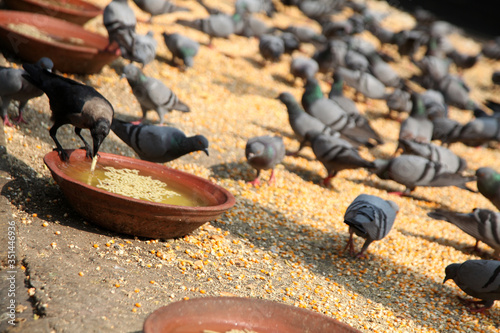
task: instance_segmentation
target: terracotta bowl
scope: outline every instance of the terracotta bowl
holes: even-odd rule
[[[82,25],[91,19],[99,15],[104,11],[101,8],[82,0],[57,0],[59,1],[51,0],[4,0],[8,7],[15,10],[33,12],[58,18],[77,24]]]
[[[138,169],[142,175],[151,176],[177,188],[186,190],[193,196],[204,202],[207,206],[192,207],[180,206],[149,202],[112,193],[86,184],[68,176],[60,168],[65,162],[61,161],[57,152],[53,151],[44,156],[44,161],[70,204],[78,213],[91,222],[109,230],[136,236],[164,239],[181,237],[191,232],[208,221],[214,220],[235,204],[235,197],[227,190],[202,178],[158,164],[137,159],[100,152],[98,164],[119,168]],[[69,164],[85,160],[85,150],[67,150],[70,155]]]
[[[201,333],[205,330],[212,330],[218,332],[226,332],[232,329],[251,330],[260,333],[350,333],[361,332],[348,325],[334,319],[318,313],[303,309],[271,301],[259,299],[232,297],[207,297],[175,302],[158,309],[148,316],[144,323],[143,333]]]
[[[31,13],[7,10],[0,10],[0,45],[13,53],[24,61],[33,63],[43,56],[51,58],[54,63],[54,69],[67,73],[88,74],[98,73],[104,65],[110,63],[119,56],[115,53],[104,51],[108,44],[108,38],[84,29],[80,26],[63,20],[44,15]],[[8,27],[12,24],[26,24],[42,31],[54,40],[43,40],[25,33],[16,31]],[[80,42],[78,44],[70,43],[71,40]]]

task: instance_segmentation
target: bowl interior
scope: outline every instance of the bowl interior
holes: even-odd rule
[[[98,15],[102,10],[98,7],[92,4],[82,0],[13,0],[19,2],[24,2],[39,6],[43,8],[46,8],[62,12],[69,13],[77,15]]]

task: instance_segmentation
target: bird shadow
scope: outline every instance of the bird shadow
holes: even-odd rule
[[[237,95],[259,95],[266,98],[275,99],[279,95],[279,91],[273,88],[269,89],[259,85],[254,84],[243,77],[237,77],[233,75],[227,74],[223,74],[224,79],[214,79],[213,83],[224,87],[231,92]]]
[[[288,162],[282,162],[282,163],[288,171],[294,173],[305,181],[308,182],[312,182],[315,184],[320,185],[323,179],[320,175],[309,170],[299,165]]]
[[[275,73],[271,75],[275,81],[279,82],[285,85],[287,85],[293,87],[295,86],[295,78],[291,80],[287,78],[287,77],[280,74]]]
[[[255,175],[252,167],[248,163],[244,162],[231,162],[227,163],[222,163],[213,165],[209,167],[212,173],[214,178],[232,179],[233,180],[240,181],[238,180],[247,181],[252,180]]]
[[[262,62],[250,57],[243,57],[244,60],[251,64],[254,68],[258,69],[262,69],[267,66]]]

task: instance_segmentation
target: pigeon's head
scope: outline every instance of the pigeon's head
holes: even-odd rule
[[[37,62],[37,64],[47,71],[52,72],[54,65],[53,61],[50,58],[46,57],[41,57]]]
[[[495,170],[489,167],[481,167],[476,170],[476,176],[480,179],[492,179],[497,173]]]
[[[208,148],[209,144],[208,140],[205,136],[201,135],[197,135],[192,137],[191,138],[191,142],[193,146],[193,151],[201,151],[205,152],[206,155],[209,156],[209,153]]]
[[[123,68],[123,71],[121,77],[123,78],[127,78],[127,80],[131,81],[135,81],[139,79],[139,78],[142,73],[140,69],[136,66],[132,64],[129,64]]]
[[[448,265],[445,269],[445,277],[443,281],[444,284],[448,280],[456,278],[460,265],[461,264],[456,263]]]
[[[276,98],[278,99],[285,104],[291,103],[295,101],[296,101],[292,94],[288,92],[282,92],[284,93],[280,93],[280,95]]]
[[[263,155],[266,149],[266,146],[261,142],[250,139],[247,143],[246,147],[245,148],[245,155],[248,161],[250,161],[254,158]]]
[[[390,160],[381,159],[377,159],[372,162],[374,166],[371,172],[375,173],[379,178],[384,179],[390,179],[390,177],[388,173],[388,168]]]
[[[386,200],[386,202],[390,205],[392,209],[394,209],[396,213],[398,213],[400,209],[398,205],[395,202],[391,200]]]

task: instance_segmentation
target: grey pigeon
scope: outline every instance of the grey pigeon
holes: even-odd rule
[[[426,143],[422,143],[411,140],[403,139],[399,139],[399,147],[403,149],[403,154],[418,155],[440,164],[449,172],[455,173],[459,173],[465,170],[467,166],[466,160],[458,156],[450,150],[442,146],[435,145],[431,142]]]
[[[342,67],[335,69],[341,74],[344,79],[345,83],[356,90],[356,92],[363,94],[365,97],[375,99],[386,99],[388,95],[386,92],[386,86],[379,80],[369,73],[357,71],[353,71]]]
[[[279,95],[278,99],[286,106],[290,124],[293,131],[298,138],[301,143],[300,148],[293,154],[297,154],[307,143],[306,136],[309,131],[324,132],[322,131],[333,132],[327,128],[321,121],[306,113],[294,97],[288,92],[284,92]]]
[[[315,30],[308,26],[297,26],[291,25],[284,29],[285,32],[289,32],[294,34],[298,39],[302,43],[308,43],[323,44],[327,42],[326,37],[321,34],[317,33]]]
[[[371,147],[382,142],[380,137],[373,129],[370,125],[367,119],[360,114],[355,114],[349,115],[336,103],[330,99],[324,97],[319,84],[315,77],[307,81],[302,99],[302,103],[307,113],[320,120],[333,130],[339,132],[350,140],[358,144],[366,145]]]
[[[36,87],[22,76],[27,73],[23,69],[19,69],[0,66],[0,107],[2,120],[6,126],[12,126],[9,120],[7,111],[11,101],[15,100],[19,101],[19,109],[18,117],[13,120],[16,122],[26,122],[23,118],[22,113],[25,106],[30,99],[43,95],[43,91]],[[50,71],[53,67],[53,63],[51,59],[43,57],[36,63],[41,67]]]
[[[435,118],[442,117],[448,117],[448,106],[445,102],[444,97],[442,93],[436,90],[429,89],[420,95],[427,111],[428,116],[431,120]]]
[[[49,132],[56,145],[60,158],[64,161],[68,159],[68,156],[57,139],[56,135],[58,128],[66,124],[71,124],[75,126],[75,132],[83,142],[85,147],[87,157],[95,158],[103,141],[109,133],[114,113],[111,103],[92,87],[88,86],[67,78],[55,74],[50,72],[36,64],[24,64],[23,66],[27,73],[22,75],[27,80],[40,89],[47,95],[52,113],[51,119],[54,123]],[[85,128],[89,129],[93,142],[92,149],[81,134],[81,130]]]
[[[476,239],[476,243],[474,247],[474,251],[478,251],[478,245],[480,241],[488,245],[494,249],[493,257],[498,257],[500,254],[500,214],[487,209],[480,209],[476,208],[470,213],[461,213],[452,211],[448,211],[440,209],[428,213],[428,216],[434,219],[443,220],[448,222],[456,226],[469,235]]]
[[[348,48],[362,54],[363,55],[368,58],[372,53],[377,52],[377,49],[374,44],[367,40],[366,39],[354,36],[348,36],[343,39],[348,44]]]
[[[289,32],[280,32],[282,33],[278,36],[283,40],[284,46],[284,53],[292,55],[294,51],[296,51],[300,49],[301,44],[297,37],[293,34]]]
[[[472,68],[478,61],[481,55],[481,53],[476,54],[474,55],[470,55],[461,53],[454,49],[446,55],[453,61],[453,62],[459,71],[460,72],[461,72],[466,69]]]
[[[143,67],[151,62],[155,59],[156,54],[157,42],[153,36],[153,31],[149,31],[146,35],[134,34],[134,40],[131,52],[122,53],[122,57],[142,64],[142,68]]]
[[[343,3],[345,1],[339,0],[303,0],[298,3],[298,7],[304,15],[314,20],[320,20],[326,18],[342,9]]]
[[[103,23],[108,32],[110,46],[114,42],[116,42],[120,49],[122,54],[131,54],[135,37],[136,17],[133,11],[128,5],[128,0],[112,0],[105,8],[103,12]]]
[[[296,78],[300,78],[305,81],[309,79],[314,77],[318,71],[319,67],[316,61],[310,58],[302,57],[294,57],[290,65],[290,73]]]
[[[441,80],[447,75],[449,74],[449,70],[451,62],[448,58],[443,58],[436,56],[428,55],[417,61],[414,60],[413,62],[421,71],[421,76],[423,79],[423,86],[431,87]]]
[[[375,52],[374,52],[368,56],[368,60],[370,65],[369,68],[370,72],[385,85],[388,87],[396,87],[401,86],[401,77],[397,73],[389,64],[382,60],[382,58]]]
[[[327,176],[322,182],[324,186],[329,186],[329,181],[340,171],[347,169],[351,169],[364,168],[371,169],[375,167],[373,163],[361,157],[358,151],[347,141],[339,137],[314,131],[309,131],[306,136],[306,140],[310,142],[311,146],[316,157],[324,166],[327,171]]]
[[[359,110],[353,100],[343,95],[343,91],[344,81],[342,75],[336,70],[333,75],[333,82],[329,93],[328,98],[333,101],[337,104],[349,115],[355,115],[360,114]]]
[[[275,62],[279,61],[281,57],[285,51],[285,45],[283,39],[277,36],[267,34],[263,34],[265,35],[260,36],[259,45],[259,51],[264,60],[269,61]]]
[[[426,143],[431,141],[433,130],[433,125],[432,121],[428,119],[426,109],[420,94],[414,92],[411,95],[412,105],[412,109],[409,115],[401,124],[399,136],[399,140],[404,139],[417,141]]]
[[[241,36],[248,37],[259,37],[267,33],[271,30],[266,23],[252,15],[244,15],[234,14],[232,17],[235,25],[234,34]]]
[[[368,70],[370,64],[369,61],[366,56],[365,56],[359,52],[355,51],[356,50],[349,49],[346,54],[344,60],[340,65],[352,70],[356,71],[360,71],[364,72]]]
[[[348,51],[348,47],[347,43],[341,40],[335,39],[329,41],[325,46],[317,50],[314,54],[312,58],[318,63],[319,67],[319,71],[322,73],[327,73],[336,68],[340,66],[345,65],[345,61],[346,55]]]
[[[161,35],[163,35],[164,40],[167,47],[172,54],[172,63],[177,58],[181,59],[185,67],[192,67],[194,58],[197,54],[200,46],[198,42],[190,38],[177,33],[168,34],[165,32]]]
[[[383,239],[390,231],[393,226],[396,216],[399,210],[398,204],[390,200],[385,200],[373,195],[363,194],[359,194],[348,207],[344,215],[344,221],[349,227],[349,232],[350,236],[345,249],[349,248],[351,255],[354,255],[354,243],[353,234],[366,239],[362,247],[361,251],[356,254],[356,257],[361,257],[368,247],[373,241]]]
[[[277,10],[274,4],[271,0],[236,0],[235,5],[235,13],[242,14],[240,15],[264,12],[268,17],[272,17]]]
[[[500,175],[497,171],[492,168],[488,167],[481,167],[476,170],[477,182],[477,187],[479,192],[485,197],[492,202],[495,207],[500,210]]]
[[[412,109],[411,94],[403,89],[394,89],[394,91],[388,95],[386,101],[389,111],[389,117],[391,112],[392,111],[409,113]]]
[[[209,36],[209,46],[211,46],[213,38],[227,38],[235,32],[235,22],[232,17],[226,14],[220,13],[222,14],[214,14],[207,17],[192,20],[178,19],[176,23],[198,30],[203,32]]]
[[[260,184],[259,177],[261,170],[272,169],[269,181],[271,183],[274,179],[274,167],[283,160],[286,152],[283,140],[280,136],[260,136],[258,137],[254,137],[248,140],[245,150],[245,155],[249,164],[258,171],[254,180],[249,183],[256,185]]]
[[[379,40],[381,44],[392,44],[394,43],[394,39],[395,33],[392,31],[383,27],[377,22],[373,20],[369,20],[366,26],[368,31]]]
[[[443,118],[439,117],[432,120],[433,124],[433,129],[432,140],[437,140],[441,141],[441,144],[445,145],[449,145],[450,143],[457,142],[461,132],[463,128],[463,125],[457,121],[449,118]]]
[[[482,300],[480,301],[470,301],[462,300],[468,307],[469,311],[474,312],[483,312],[493,306],[495,301],[500,299],[500,261],[494,260],[469,260],[462,263],[455,263],[448,265],[445,269],[445,277],[443,283],[451,279],[455,282],[460,289],[471,296]]]
[[[441,187],[450,186],[454,186],[471,191],[465,184],[476,179],[474,176],[463,176],[458,173],[447,172],[445,168],[440,164],[423,157],[414,155],[400,155],[400,156],[387,160],[378,159],[374,161],[376,168],[374,172],[379,178],[386,180],[392,180],[406,187],[404,193],[394,192],[394,194],[407,195],[411,192],[418,186]]]
[[[151,15],[149,21],[151,23],[154,16],[176,12],[185,12],[190,11],[189,9],[184,7],[178,6],[171,2],[167,0],[133,0],[136,5],[142,10],[150,14]]]
[[[132,64],[130,64],[124,67],[122,76],[126,77],[129,84],[133,92],[140,104],[143,114],[141,122],[145,120],[147,112],[153,109],[158,113],[160,120],[160,125],[163,124],[165,114],[173,110],[177,110],[183,112],[189,112],[190,108],[185,104],[179,100],[175,93],[160,80],[150,77],[145,76],[141,70]]]
[[[447,104],[454,106],[461,109],[468,110],[473,110],[476,105],[476,103],[470,99],[469,94],[469,89],[465,84],[462,79],[449,74],[442,78],[438,83],[437,88],[443,95]]]
[[[486,57],[491,59],[498,60],[500,59],[500,36],[499,36],[494,39],[486,42],[482,45],[481,53]]]
[[[468,146],[477,147],[486,144],[491,141],[500,141],[500,118],[496,117],[482,117],[474,119],[462,126],[457,135],[448,138],[447,143],[460,142]]]
[[[189,153],[197,151],[204,151],[208,156],[208,140],[202,135],[197,135],[188,137],[180,130],[173,127],[139,124],[138,125],[121,121],[117,119],[113,119],[111,128],[116,135],[136,152],[137,155],[143,160],[159,163],[169,162]]]

